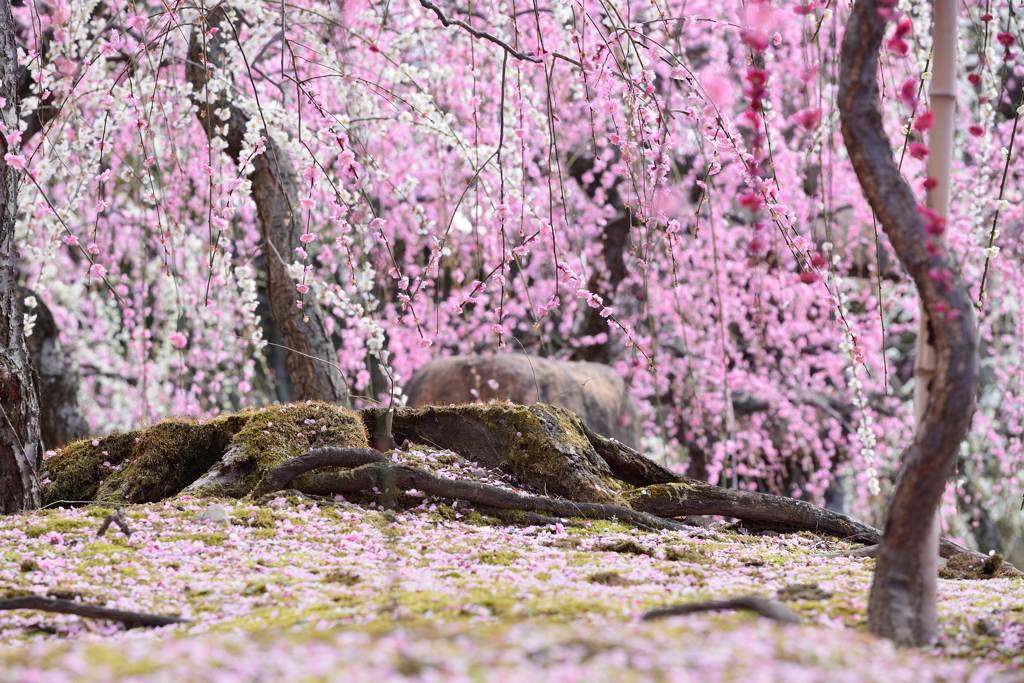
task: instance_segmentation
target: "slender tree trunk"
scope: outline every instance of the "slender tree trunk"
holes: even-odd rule
[[[933,364],[916,376],[917,382],[930,385],[926,401],[919,404],[920,417],[913,443],[903,452],[899,478],[884,525],[868,609],[869,629],[908,647],[925,645],[935,638],[936,542],[936,510],[973,414],[978,377],[977,338],[973,306],[954,263],[947,256],[942,238],[944,222],[923,216],[912,191],[898,169],[883,124],[877,79],[879,50],[887,22],[878,14],[878,0],[859,0],[852,9],[843,42],[839,102],[845,144],[863,190],[898,255],[916,284],[927,323],[926,334],[934,350]],[[955,2],[935,0],[937,22],[955,19]],[[949,134],[951,127],[940,122],[929,141],[943,154],[939,136]]]
[[[55,320],[47,305],[29,289],[22,287],[18,290],[22,313],[36,316],[31,333],[26,336],[32,367],[39,379],[41,449],[52,449],[61,447],[88,434],[88,425],[82,413],[79,401],[80,373],[72,358],[66,353],[60,342]],[[36,299],[35,308],[28,307],[24,302],[30,297]]]
[[[23,331],[23,319],[18,300],[19,293],[16,281],[18,253],[15,241],[15,225],[17,213],[18,171],[0,159],[0,513],[10,513],[38,507],[40,503],[40,492],[37,475],[42,457],[40,442],[38,380],[32,369]],[[18,68],[14,21],[9,0],[0,0],[0,95],[4,99],[0,112],[6,130],[18,130]],[[5,155],[11,152],[0,142],[0,149]]]
[[[298,293],[286,267],[294,258],[296,248],[302,246],[299,238],[304,231],[299,221],[297,180],[293,165],[286,153],[264,129],[267,150],[249,161],[255,168],[249,176],[253,196],[263,228],[267,289],[271,312],[287,352],[287,366],[300,399],[318,399],[345,406],[348,396],[347,385],[340,371],[328,363],[336,363],[336,354],[324,321],[324,314],[312,291],[304,297],[303,308],[297,308]],[[226,61],[225,41],[234,42],[234,31],[221,27],[231,20],[222,3],[205,17],[205,22],[194,28],[188,52],[188,77],[193,86],[193,100],[199,109],[199,118],[211,142],[217,135],[216,128],[226,126],[227,151],[232,158],[239,160],[249,117],[222,94],[211,95],[208,102],[204,91],[214,69],[222,68]],[[223,121],[216,113],[226,108],[229,118]],[[206,33],[213,26],[222,30],[211,36]]]
[[[933,40],[932,77],[929,94],[934,120],[928,139],[930,151],[927,164],[928,175],[939,182],[927,195],[928,205],[944,220],[949,218],[955,108],[956,104],[956,0],[933,0]],[[930,332],[932,321],[927,310],[919,305],[919,324],[914,365],[915,382],[914,391],[915,427],[920,431],[930,399],[932,387],[931,379],[937,368],[936,350]],[[928,580],[920,589],[924,598],[920,625],[931,630],[930,634],[922,631],[921,637],[929,641],[934,638],[937,580],[937,553],[925,554],[919,571]],[[927,546],[938,547],[940,532],[939,510],[936,506]],[[881,602],[889,598],[885,592],[875,591],[869,604],[869,620],[873,604],[876,612],[883,609]],[[948,246],[947,234],[935,236],[945,250]]]

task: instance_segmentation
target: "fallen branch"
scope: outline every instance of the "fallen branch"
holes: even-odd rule
[[[801,623],[799,617],[784,605],[754,596],[686,604],[651,610],[644,614],[643,620],[648,621],[661,618],[713,611],[730,610],[741,610],[754,612],[762,616],[782,623],[793,624]]]
[[[302,485],[293,485],[301,492],[317,495],[371,491],[375,487],[386,492],[388,488],[415,489],[434,496],[463,500],[472,504],[507,510],[538,511],[565,517],[580,517],[594,519],[615,519],[632,524],[657,529],[684,529],[688,527],[677,522],[618,505],[595,503],[578,503],[570,500],[523,494],[493,486],[470,481],[446,479],[417,468],[405,465],[394,465],[384,459],[341,473],[323,473],[304,477]],[[271,471],[265,478],[286,487],[296,476],[324,467],[352,467],[354,463],[365,462],[372,454],[352,452],[371,449],[345,449],[324,448],[313,450]]]
[[[39,596],[20,596],[11,598],[0,599],[0,610],[38,610],[50,612],[70,614],[93,619],[100,619],[121,622],[130,627],[135,626],[157,627],[175,624],[190,623],[190,620],[177,617],[130,612],[62,599]]]

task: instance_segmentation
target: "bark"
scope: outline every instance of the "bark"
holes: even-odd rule
[[[40,503],[38,472],[42,456],[40,440],[38,379],[32,369],[23,331],[23,320],[18,301],[19,295],[16,279],[19,254],[15,242],[19,173],[0,158],[0,513],[10,513],[37,508]],[[0,94],[6,101],[0,113],[9,129],[18,129],[18,70],[15,28],[9,0],[0,0]],[[0,154],[8,153],[6,144],[0,144]]]
[[[298,308],[295,284],[286,267],[293,259],[303,231],[298,211],[298,192],[295,170],[289,157],[265,128],[261,134],[266,138],[266,152],[249,160],[255,170],[248,176],[263,230],[266,285],[272,316],[281,336],[283,345],[288,347],[287,366],[300,400],[317,399],[343,405],[347,404],[348,392],[344,377],[336,367],[336,353],[325,324],[325,315],[312,292],[304,297],[303,308]],[[194,29],[188,52],[187,75],[193,87],[193,101],[198,108],[199,120],[211,141],[217,136],[215,128],[226,126],[227,153],[239,162],[249,116],[222,94],[206,96],[206,86],[215,71],[227,64],[226,41],[233,41],[235,33],[224,5],[220,5],[207,16],[204,24]],[[215,112],[225,108],[230,116],[225,122]],[[206,32],[211,26],[221,29],[215,34],[207,37]],[[220,76],[230,82],[234,81],[228,74]]]
[[[64,351],[53,315],[44,302],[30,290],[22,287],[19,291],[19,302],[24,313],[36,316],[31,335],[26,337],[32,366],[40,381],[40,422],[42,449],[56,449],[88,434],[88,425],[81,411],[79,400],[79,373],[72,360]],[[24,303],[27,296],[33,296],[37,302],[35,308],[28,308]]]
[[[912,192],[896,165],[883,125],[877,80],[878,52],[886,27],[876,0],[862,0],[853,7],[843,40],[839,103],[844,140],[860,184],[901,262],[916,284],[924,312],[932,322],[927,333],[935,350],[934,369],[916,381],[930,383],[930,393],[913,441],[903,453],[899,479],[884,525],[868,610],[869,629],[902,645],[919,646],[931,642],[936,634],[935,516],[945,485],[974,412],[978,372],[976,329],[972,305],[955,266],[924,230],[924,221]]]
[[[626,276],[626,256],[631,246],[631,226],[638,224],[635,216],[626,208],[619,191],[621,181],[617,181],[603,192],[606,206],[614,208],[614,215],[607,223],[600,237],[602,263],[595,263],[587,284],[587,290],[601,297],[604,305],[599,308],[585,307],[573,332],[574,337],[595,336],[604,333],[610,337],[608,320],[599,315],[604,306],[613,307],[619,286]],[[593,172],[594,159],[588,156],[580,156],[570,164],[569,171],[591,199],[595,199],[601,187],[602,171],[593,174],[594,178],[588,183],[584,181],[586,174]],[[612,344],[610,340],[602,343],[578,347],[573,350],[572,359],[607,364],[612,362]]]
[[[190,623],[189,620],[177,617],[139,613],[114,609],[63,599],[39,596],[20,596],[0,600],[0,610],[36,610],[77,615],[85,618],[118,621],[130,627],[137,626],[159,627],[168,625]]]

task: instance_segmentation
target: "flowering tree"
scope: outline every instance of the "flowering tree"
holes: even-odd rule
[[[972,417],[977,386],[977,337],[973,309],[966,288],[949,260],[945,236],[948,218],[952,120],[950,107],[956,99],[952,65],[955,53],[955,4],[936,3],[936,33],[945,39],[932,50],[937,74],[931,93],[940,121],[932,138],[937,169],[931,176],[930,206],[919,206],[893,159],[878,107],[878,53],[891,11],[884,3],[859,2],[850,19],[844,41],[839,97],[844,137],[864,191],[902,262],[913,278],[921,299],[922,317],[915,368],[919,383],[915,385],[917,433],[903,456],[899,482],[888,511],[869,606],[869,624],[873,631],[907,645],[922,646],[935,638],[937,529],[934,515]]]
[[[637,7],[627,3],[482,1],[463,6],[352,2],[131,3],[118,0],[101,6],[72,2],[14,7],[23,70],[23,127],[5,124],[9,168],[20,172],[22,279],[50,307],[85,379],[87,418],[97,432],[173,414],[202,414],[270,400],[283,377],[264,356],[266,327],[282,337],[292,381],[301,394],[343,400],[347,381],[356,400],[401,401],[403,379],[434,355],[526,350],[554,357],[607,361],[628,379],[645,409],[647,451],[715,482],[820,501],[839,492],[859,517],[879,520],[903,445],[912,441],[913,348],[917,339],[918,293],[866,203],[838,127],[839,50],[850,9],[818,3],[659,2]],[[982,394],[953,485],[943,493],[942,522],[947,534],[975,537],[1013,509],[1003,494],[1021,474],[1021,273],[1014,262],[1023,203],[1014,139],[1021,105],[1020,25],[1007,2],[964,9],[957,131],[949,227],[950,283],[959,275],[979,309]],[[880,118],[917,202],[932,182],[925,166],[928,154],[931,5],[900,2],[882,27]]]

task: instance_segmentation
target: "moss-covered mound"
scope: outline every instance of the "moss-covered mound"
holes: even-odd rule
[[[112,503],[139,503],[156,501],[176,494],[186,488],[239,497],[249,493],[267,471],[293,457],[320,446],[363,447],[368,445],[366,433],[359,415],[328,403],[312,402],[272,406],[261,409],[251,409],[203,421],[187,418],[171,418],[145,429],[113,434],[99,439],[86,439],[71,444],[43,463],[43,502],[100,500]]]
[[[588,439],[582,424],[574,413],[564,408],[542,404],[527,406],[497,402],[492,404],[465,404],[448,407],[429,407],[418,409],[396,409],[392,426],[395,440],[400,443],[407,439],[412,442],[451,450],[478,464],[516,476],[531,490],[582,502],[624,504],[617,492],[623,487]],[[363,421],[372,428],[380,422],[385,409],[368,409],[363,411]]]
[[[312,449],[326,446],[347,447],[369,447],[367,434],[359,414],[324,402],[311,401],[303,403],[271,406],[250,413],[250,419],[234,438],[223,455],[207,474],[190,485],[189,492],[204,495],[223,495],[241,498],[257,487],[265,474],[275,467]]]
[[[105,479],[113,473],[131,456],[142,431],[134,430],[127,432],[115,432],[101,439],[83,439],[72,443],[57,452],[55,456],[44,461],[40,474],[44,505],[62,501],[94,501],[99,488]]]
[[[99,489],[95,499],[115,503],[133,503],[155,502],[174,495],[201,476],[218,462],[234,437],[255,413],[240,412],[235,414],[203,421],[187,418],[173,418],[157,423],[139,434],[130,460],[106,479]]]

